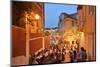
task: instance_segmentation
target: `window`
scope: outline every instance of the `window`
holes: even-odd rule
[[[89,6],[89,14],[92,15],[96,12],[94,12],[95,10],[94,6]]]

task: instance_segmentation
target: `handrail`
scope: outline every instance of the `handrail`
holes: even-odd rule
[[[44,37],[38,37],[29,39],[30,40],[34,40],[39,39]]]

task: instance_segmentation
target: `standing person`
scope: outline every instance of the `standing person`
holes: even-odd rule
[[[70,51],[69,50],[70,62],[73,62],[73,52],[72,47]]]
[[[77,62],[81,61],[80,60],[80,53],[78,49],[77,51]]]
[[[75,41],[72,41],[72,45],[71,46],[73,50],[77,49],[78,47]]]
[[[55,45],[54,33],[52,31],[50,38],[50,44],[53,48]]]
[[[54,38],[55,40],[55,45],[58,45],[59,43],[59,41],[60,37],[58,33],[57,32]]]
[[[87,53],[85,49],[84,51],[84,61],[88,60],[87,59]]]
[[[87,57],[87,55],[86,50],[82,47],[81,46],[80,53],[80,61],[82,62],[86,61]]]
[[[77,62],[77,53],[75,49],[73,52],[73,62]]]

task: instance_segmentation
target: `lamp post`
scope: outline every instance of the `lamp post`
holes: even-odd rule
[[[29,48],[30,34],[29,31],[29,26],[30,22],[28,21],[30,18],[28,13],[27,12],[26,10],[25,13],[25,21],[26,25],[25,23],[26,31],[26,64],[29,64],[29,58],[30,54],[28,53],[30,53]],[[41,17],[37,14],[36,13],[35,18],[37,21],[37,28],[38,26],[38,21],[40,18]]]
[[[35,18],[37,22],[37,32],[39,32],[39,28],[40,30],[38,23],[38,22],[40,18],[41,17],[37,14],[35,14]],[[44,37],[42,37],[42,47],[44,50],[45,46]]]
[[[29,64],[29,26],[28,17],[29,17],[27,12],[25,10],[25,21],[26,25],[25,23],[26,29],[26,64]]]

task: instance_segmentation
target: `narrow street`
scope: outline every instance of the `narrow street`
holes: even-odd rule
[[[47,64],[66,63],[74,63],[78,62],[95,61],[96,59],[96,24],[95,20],[96,20],[95,16],[96,12],[96,8],[95,6],[83,5],[60,4],[54,3],[50,3],[32,2],[22,2],[12,1],[12,42],[12,64],[15,65],[26,65],[43,64]],[[21,60],[23,61],[20,61]]]

